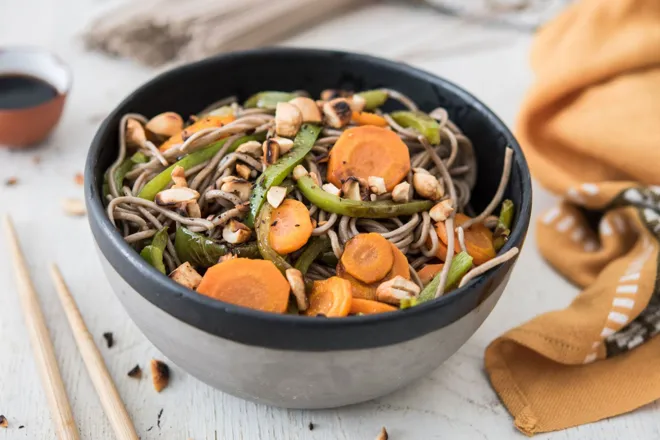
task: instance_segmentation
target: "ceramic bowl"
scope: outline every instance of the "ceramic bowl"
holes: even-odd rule
[[[38,48],[26,47],[16,47],[14,48],[0,48],[0,75],[22,75],[34,77],[49,84],[55,89],[56,93],[53,98],[37,105],[22,108],[0,109],[0,146],[19,147],[29,146],[39,142],[46,138],[58,123],[72,82],[72,76],[70,70],[59,58],[47,51]]]
[[[109,282],[132,319],[154,345],[182,369],[217,389],[249,400],[289,408],[327,408],[356,403],[385,395],[431,372],[461,347],[487,317],[505,288],[516,260],[511,260],[445,296],[401,312],[333,319],[271,314],[217,301],[181,287],[151,267],[126,243],[107,218],[101,196],[104,172],[117,156],[118,123],[122,115],[130,111],[150,115],[172,110],[184,115],[193,114],[219,98],[236,94],[241,100],[261,90],[307,90],[315,97],[325,88],[360,90],[386,86],[405,93],[427,111],[442,105],[473,142],[478,158],[479,173],[472,204],[480,210],[491,200],[500,179],[505,146],[515,150],[512,174],[505,194],[516,206],[513,231],[503,251],[515,246],[521,247],[527,231],[531,207],[531,186],[529,173],[522,151],[507,127],[479,100],[450,82],[406,65],[364,55],[330,51],[285,48],[249,51],[222,55],[171,70],[150,81],[125,99],[102,124],[89,150],[85,174],[86,199],[93,236]]]

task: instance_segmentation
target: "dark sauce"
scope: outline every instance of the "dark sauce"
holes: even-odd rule
[[[40,79],[30,76],[18,74],[13,74],[9,75],[0,75],[0,109],[18,109],[32,107],[50,101],[58,95],[58,91],[50,84]]]

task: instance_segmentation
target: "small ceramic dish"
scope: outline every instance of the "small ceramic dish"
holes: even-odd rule
[[[59,121],[67,95],[71,87],[72,77],[70,70],[59,58],[47,51],[38,48],[22,47],[0,48],[0,146],[23,147],[35,144],[47,137]]]

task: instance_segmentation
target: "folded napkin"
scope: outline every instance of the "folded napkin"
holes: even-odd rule
[[[495,339],[485,352],[485,366],[492,385],[513,416],[516,427],[528,435],[567,428],[628,412],[660,398],[660,338],[654,337],[660,330],[660,290],[658,261],[660,228],[660,185],[660,160],[660,0],[581,0],[539,32],[531,54],[536,81],[523,105],[516,129],[535,178],[544,186],[565,199],[539,219],[536,238],[542,255],[564,276],[584,289],[566,309],[543,314]]]

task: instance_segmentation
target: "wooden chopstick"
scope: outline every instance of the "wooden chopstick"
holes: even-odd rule
[[[66,314],[80,353],[107,416],[118,440],[138,440],[136,431],[99,351],[93,339],[86,326],[74,299],[69,291],[57,266],[52,263],[50,272],[61,302]]]
[[[36,292],[32,283],[24,256],[21,250],[15,229],[8,214],[4,221],[10,251],[13,258],[18,290],[25,321],[39,375],[41,380],[57,435],[59,440],[79,440],[79,434],[72,413],[55,355],[54,350]]]

